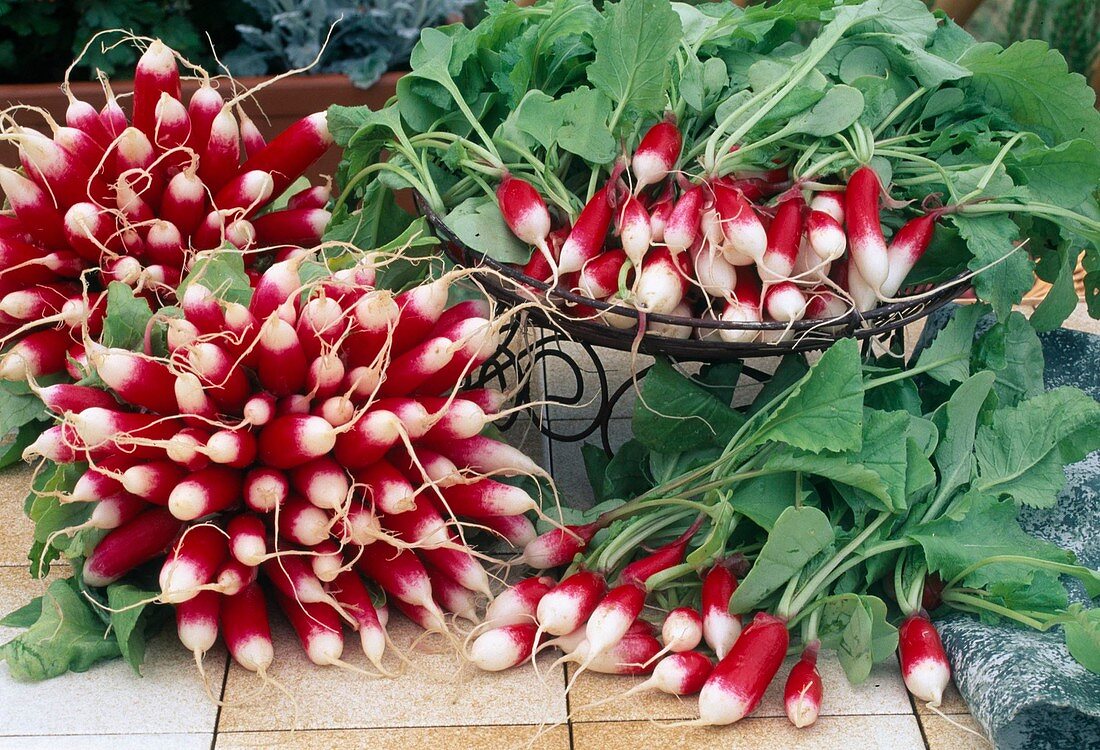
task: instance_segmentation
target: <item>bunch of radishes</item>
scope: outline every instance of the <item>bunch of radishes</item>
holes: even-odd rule
[[[90,344],[86,362],[104,386],[60,384],[40,389],[42,399],[58,420],[25,454],[88,466],[63,501],[95,504],[88,526],[108,530],[88,556],[81,572],[87,586],[104,587],[145,565],[159,565],[160,601],[176,606],[180,640],[199,656],[210,648],[220,632],[235,660],[247,669],[264,673],[273,657],[264,590],[271,592],[315,664],[338,664],[343,650],[342,619],[359,631],[366,654],[381,671],[386,610],[374,606],[368,585],[425,629],[448,632],[445,611],[474,620],[476,595],[489,595],[489,576],[465,538],[469,527],[489,529],[518,547],[536,536],[524,513],[538,507],[528,492],[494,478],[539,472],[524,453],[480,434],[504,405],[499,390],[462,390],[459,383],[498,346],[500,322],[491,320],[488,303],[470,300],[447,308],[449,277],[396,294],[374,287],[376,269],[369,257],[342,271],[303,280],[304,250],[269,267],[256,281],[249,304],[222,301],[193,273],[180,300],[184,318],[169,321],[167,358]]]
[[[62,372],[68,351],[80,348],[79,328],[87,322],[95,334],[105,309],[104,287],[112,280],[125,282],[157,303],[170,304],[195,252],[229,245],[244,253],[249,265],[265,251],[276,255],[288,248],[316,246],[329,220],[327,186],[308,187],[291,196],[284,209],[270,207],[332,144],[325,113],[314,114],[293,125],[267,144],[255,126],[235,105],[243,95],[227,101],[207,77],[184,105],[175,51],[154,40],[138,61],[133,80],[132,115],[130,120],[106,83],[106,104],[99,111],[67,90],[70,101],[63,127],[45,115],[53,137],[18,124],[7,114],[3,138],[18,145],[21,170],[0,166],[0,184],[10,209],[0,213],[0,347],[9,344],[0,363],[0,378],[16,381]]]
[[[834,320],[854,310],[864,312],[895,296],[932,239],[936,210],[912,219],[886,244],[880,219],[881,183],[869,166],[856,168],[845,185],[815,185],[813,192],[793,182],[787,170],[689,178],[674,169],[681,157],[682,139],[674,121],[669,117],[647,130],[629,162],[634,184],[629,185],[623,165],[616,168],[606,183],[592,194],[574,223],[556,229],[545,203],[531,184],[506,173],[496,193],[502,214],[515,236],[537,248],[522,272],[538,280],[560,285],[584,297],[647,313],[745,323],[772,321],[788,324],[804,319]],[[637,327],[638,318],[579,305],[570,312],[580,317],[597,317],[617,328]],[[715,335],[728,342],[751,342],[762,333],[758,328],[699,328],[698,335]],[[689,338],[694,330],[687,319],[683,325],[650,324],[651,333],[676,338]]]
[[[548,576],[524,579],[496,597],[486,613],[484,628],[470,647],[470,659],[483,670],[498,671],[520,665],[542,649],[553,645],[566,653],[562,660],[580,664],[573,679],[584,670],[621,675],[652,675],[618,697],[654,690],[677,696],[699,695],[699,725],[728,725],[748,716],[759,704],[786,657],[790,643],[787,619],[759,611],[743,630],[741,616],[730,614],[728,605],[737,585],[733,561],[718,562],[704,573],[698,607],[681,606],[665,613],[647,606],[646,579],[683,562],[687,541],[698,528],[693,526],[683,537],[624,567],[612,589],[603,575],[582,569],[557,582]],[[924,613],[909,616],[899,629],[899,652],[904,683],[917,698],[938,706],[950,678],[950,669],[939,636]],[[809,641],[785,681],[783,699],[786,713],[794,727],[812,726],[821,711],[823,684],[817,665],[819,642]],[[577,541],[567,542],[571,532],[587,533],[583,526],[545,533],[526,547],[535,555],[552,554],[554,562],[577,548]]]

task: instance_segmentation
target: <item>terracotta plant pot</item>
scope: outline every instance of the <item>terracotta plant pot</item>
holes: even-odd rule
[[[266,136],[271,137],[302,117],[326,109],[330,104],[351,105],[367,105],[374,109],[381,107],[394,93],[401,72],[389,72],[369,89],[355,88],[346,76],[333,74],[301,75],[281,79],[263,88],[244,103],[245,110]],[[56,83],[0,86],[0,108],[18,103],[45,109],[62,125],[68,101]],[[79,82],[71,85],[74,95],[92,103],[98,108],[103,102],[102,88],[96,82]],[[311,176],[333,174],[340,158],[334,149],[311,170]],[[0,142],[0,164],[17,165],[18,158],[13,144]],[[248,77],[236,79],[241,88],[250,89],[269,79]],[[128,94],[132,85],[129,81],[111,81],[116,95]],[[19,121],[34,127],[43,127],[30,112],[19,113]],[[184,81],[184,102],[198,85],[197,81]],[[229,91],[227,83],[223,83],[223,91]]]

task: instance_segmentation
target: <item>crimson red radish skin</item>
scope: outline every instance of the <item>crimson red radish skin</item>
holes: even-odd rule
[[[647,186],[662,181],[675,166],[682,148],[682,137],[673,117],[669,116],[648,129],[631,158],[631,169],[635,177],[635,195]]]
[[[560,529],[553,529],[541,535],[527,544],[524,550],[523,560],[526,565],[536,569],[545,569],[559,566],[572,561],[577,554],[584,551],[594,536],[600,530],[597,523],[584,524],[586,525],[566,526]]]
[[[935,213],[929,213],[911,220],[904,225],[893,238],[887,252],[889,270],[886,278],[880,288],[880,294],[885,300],[894,296],[903,285],[906,277],[931,244],[937,217]]]
[[[530,658],[537,638],[537,626],[532,623],[500,625],[477,636],[470,648],[469,659],[476,666],[485,671],[502,671],[521,664]]]
[[[699,699],[700,723],[707,725],[726,725],[734,723],[748,715],[759,705],[764,693],[778,671],[784,659],[789,641],[786,621],[760,611],[729,651],[722,657],[702,688]]]
[[[938,632],[927,616],[917,612],[905,619],[899,628],[899,650],[903,680],[908,690],[917,698],[935,707],[940,705],[944,693],[950,681],[951,671]]]
[[[542,198],[530,183],[506,173],[497,189],[497,197],[504,220],[515,236],[525,243],[536,247],[552,268],[556,268],[556,260],[552,257],[547,241],[551,228],[551,220],[545,203]]]
[[[589,571],[580,571],[562,580],[556,587],[541,598],[536,609],[536,617],[541,630],[552,635],[561,636],[572,632],[585,623],[606,592],[606,582],[600,575]]]
[[[742,630],[740,617],[729,613],[729,601],[736,589],[737,582],[731,571],[725,565],[717,564],[711,568],[704,579],[702,590],[702,627],[704,640],[721,660],[727,655],[739,638]]]
[[[861,166],[850,176],[845,195],[845,214],[850,244],[850,255],[855,268],[861,277],[876,294],[888,277],[889,267],[886,244],[882,232],[879,212],[881,184],[875,171],[870,166]]]
[[[795,727],[804,728],[815,723],[821,711],[823,688],[821,676],[817,668],[817,660],[820,644],[815,641],[806,646],[799,661],[795,664],[788,676],[784,690],[784,706],[788,718]]]
[[[605,185],[595,192],[580,213],[561,249],[558,265],[558,271],[563,274],[579,271],[588,262],[597,256],[603,248],[605,239],[613,217],[613,210],[610,202],[609,185]],[[553,268],[553,264],[548,260],[546,264]]]

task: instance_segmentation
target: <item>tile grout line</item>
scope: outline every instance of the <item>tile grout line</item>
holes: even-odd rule
[[[227,652],[223,673],[223,681],[219,695],[219,704],[216,711],[214,725],[211,738],[210,750],[215,750],[217,742],[220,720],[224,702],[228,681],[228,674],[230,666],[231,656]]]
[[[571,705],[570,694],[567,690],[564,694],[566,705],[566,723],[568,731],[568,735],[569,750],[575,750],[574,731],[574,724],[571,712]],[[570,666],[568,663],[563,666],[563,675],[564,687],[568,690],[569,684],[569,670]]]
[[[906,693],[912,712],[912,714],[915,718],[925,750],[931,750],[931,749],[922,718],[917,708],[914,695],[906,689]],[[899,656],[899,670],[901,667]]]

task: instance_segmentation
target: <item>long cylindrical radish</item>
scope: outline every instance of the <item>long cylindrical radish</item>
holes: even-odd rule
[[[32,180],[7,167],[0,167],[0,188],[6,196],[9,204],[21,223],[32,236],[44,243],[47,247],[62,248],[67,246],[67,241],[62,214],[48,193],[40,187]]]
[[[166,550],[182,528],[182,523],[163,508],[152,508],[112,531],[101,540],[86,560],[83,570],[83,577],[86,584],[95,587],[107,586],[138,566],[153,559]]]
[[[803,223],[802,214],[805,207],[803,200],[799,196],[783,201],[779,205],[774,218],[767,231],[767,242],[766,249],[758,267],[762,279],[766,284],[788,279],[792,274],[796,263],[799,246],[803,231]]]
[[[467,484],[455,484],[442,489],[443,500],[448,510],[457,515],[478,518],[490,516],[516,515],[537,509],[538,504],[526,491],[521,488],[488,479],[483,479]]]
[[[756,708],[783,661],[790,640],[785,621],[760,611],[729,652],[719,662],[701,690],[699,702],[701,723],[708,725],[729,725],[743,718]]]
[[[425,441],[440,453],[452,461],[461,469],[468,468],[479,474],[501,474],[507,476],[526,474],[530,475],[542,473],[542,469],[521,451],[505,443],[483,436],[477,436],[461,440],[433,441],[427,435]]]
[[[362,647],[365,654],[372,664],[380,668],[386,644],[386,635],[373,602],[358,573],[350,570],[340,573],[329,587],[332,596],[357,623]]]
[[[408,550],[392,550],[388,548],[383,550],[370,549],[355,562],[360,571],[373,580],[390,594],[403,602],[422,607],[436,614],[440,614],[438,606],[433,599],[430,579],[425,568],[416,555]]]
[[[226,530],[229,538],[228,549],[233,558],[246,565],[253,567],[263,562],[267,554],[266,530],[262,519],[258,516],[246,513],[233,516],[230,520]]]
[[[616,233],[619,237],[624,251],[628,257],[636,266],[640,266],[652,242],[650,222],[650,218],[640,200],[635,196],[628,196],[616,210]]]
[[[488,575],[482,565],[474,555],[469,552],[456,534],[451,540],[453,547],[426,547],[419,550],[420,556],[437,570],[468,591],[480,593],[491,598],[492,594]],[[437,596],[441,603],[446,604],[444,600]],[[459,612],[451,607],[451,611]]]
[[[148,509],[148,504],[141,499],[129,494],[120,494],[104,498],[95,504],[87,523],[92,528],[108,530],[115,529],[126,523]]]
[[[257,218],[253,223],[256,233],[257,241],[262,245],[288,244],[312,247],[320,241],[332,215],[324,208],[300,208],[271,211]]]
[[[544,576],[524,579],[510,586],[494,598],[486,610],[484,622],[495,627],[535,622],[537,607],[542,598],[555,587],[553,579]]]
[[[400,514],[413,508],[416,504],[415,489],[395,467],[383,459],[379,459],[369,466],[358,469],[353,472],[353,477],[358,484],[366,486],[374,505],[384,514]]]
[[[893,238],[887,252],[889,271],[886,279],[881,286],[880,293],[883,298],[890,298],[898,292],[909,273],[930,245],[935,228],[936,214],[930,213],[911,220],[904,225]]]
[[[227,558],[228,552],[225,536],[218,528],[208,525],[199,525],[188,528],[171,550],[160,571],[159,580],[162,599],[169,603],[178,603],[192,598],[199,593],[198,587],[210,582]]]
[[[298,414],[286,414],[277,417],[262,428],[259,437],[259,456],[264,463],[275,468],[286,469],[301,465],[327,454],[336,444],[336,433],[330,424],[320,417]]]
[[[732,299],[728,300],[719,318],[721,321],[758,323],[762,321],[761,298],[761,286],[757,275],[749,268],[744,268],[738,273],[737,282]],[[756,330],[730,328],[732,329],[718,329],[718,336],[724,341],[732,343],[753,341],[760,333]]]
[[[682,146],[682,137],[673,117],[668,117],[647,130],[631,159],[631,168],[636,179],[635,194],[648,185],[657,183],[664,179],[674,167],[679,156]]]
[[[827,262],[836,260],[843,255],[847,247],[847,238],[840,223],[831,214],[818,210],[811,210],[806,221],[806,234],[809,246],[820,261]]]
[[[585,663],[589,671],[606,674],[633,675],[648,674],[654,670],[653,659],[660,653],[661,647],[660,643],[654,636],[643,633],[629,633],[608,649],[590,658],[590,648],[587,640],[581,642],[571,655],[572,660]]]
[[[587,663],[604,652],[623,638],[630,626],[639,617],[645,602],[646,592],[643,587],[633,583],[626,583],[609,591],[588,617],[585,636],[589,647],[585,658]]]
[[[294,600],[277,590],[276,597],[281,609],[295,631],[310,661],[319,666],[340,664],[344,645],[339,615],[332,605],[325,602],[309,603]]]
[[[899,650],[903,680],[908,690],[917,698],[934,707],[939,706],[951,677],[950,667],[937,630],[927,617],[920,612],[908,617],[899,628]]]
[[[274,181],[273,195],[281,195],[312,164],[324,154],[333,143],[325,112],[318,112],[295,122],[270,141],[261,151],[249,157],[239,169],[239,175],[254,169],[270,173]]]
[[[224,107],[212,120],[210,132],[199,162],[198,174],[205,186],[211,191],[217,191],[231,178],[238,168],[240,157],[240,135],[239,126],[229,107]]]
[[[505,173],[496,191],[498,203],[505,222],[514,235],[526,244],[535,246],[544,256],[552,268],[556,266],[556,260],[552,256],[547,240],[551,227],[551,220],[545,203],[534,187],[524,180]]]
[[[180,98],[180,78],[174,55],[171,49],[159,40],[154,40],[138,61],[134,75],[133,110],[133,125],[152,138],[156,127],[155,110],[162,94],[166,93],[177,100]]]
[[[578,271],[588,262],[600,254],[614,213],[609,198],[609,185],[605,185],[593,194],[579,215],[561,249],[558,267],[560,273],[570,273]]]
[[[860,276],[877,294],[889,273],[889,264],[886,244],[882,232],[879,211],[881,185],[877,174],[868,166],[862,166],[853,173],[849,180],[845,194],[845,207],[851,259]]]
[[[648,555],[627,565],[620,574],[620,581],[625,584],[632,584],[636,586],[643,586],[650,577],[660,572],[683,562],[684,556],[688,543],[701,526],[703,518],[699,518],[680,537],[658,548]]]
[[[186,601],[178,603],[175,608],[177,634],[182,644],[199,658],[213,647],[217,641],[219,616],[222,604],[222,595],[215,591],[207,590],[199,592],[193,597]]]
[[[221,617],[222,631],[228,650],[238,664],[250,671],[264,673],[274,660],[274,652],[265,599],[259,584],[254,582],[236,595],[227,597],[223,602]]]
[[[731,295],[735,287],[737,279],[737,270],[713,244],[704,242],[695,244],[692,253],[693,266],[695,271],[695,277],[704,293],[712,297],[724,299]]]
[[[552,635],[562,636],[572,632],[585,623],[606,592],[606,583],[602,576],[591,572],[582,570],[561,581],[554,589],[543,596],[537,605],[536,614],[540,629]]]
[[[518,665],[529,659],[533,650],[537,636],[537,627],[532,623],[516,623],[493,628],[479,635],[471,646],[469,656],[471,662],[480,669],[492,672],[505,670]]]
[[[815,194],[811,200],[809,208],[813,211],[818,211],[826,214],[833,218],[838,224],[843,225],[845,220],[845,196],[843,191],[823,191]]]
[[[808,290],[810,295],[806,305],[806,319],[831,319],[838,318],[846,314],[851,308],[849,304],[825,285]]]
[[[501,537],[514,548],[524,548],[536,539],[537,532],[533,523],[524,515],[504,516],[490,517],[479,519],[479,523]]]
[[[87,408],[96,407],[112,409],[117,407],[117,403],[111,395],[102,389],[66,383],[62,383],[43,387],[38,390],[38,397],[46,408],[57,414],[63,414],[70,411],[78,413]]]
[[[706,196],[704,186],[697,185],[690,188],[679,198],[669,215],[664,231],[664,242],[675,254],[688,250],[694,243],[699,231],[700,222]]]
[[[686,651],[666,656],[657,663],[650,678],[637,684],[624,693],[615,697],[620,698],[648,691],[658,691],[666,694],[682,696],[695,694],[700,691],[713,670],[714,665],[708,657],[696,651]]]
[[[461,585],[452,578],[431,564],[430,560],[425,560],[425,567],[431,580],[434,600],[446,611],[474,623],[478,622],[477,601],[473,591]]]
[[[736,579],[728,568],[718,563],[711,568],[704,580],[702,590],[703,637],[709,647],[714,650],[719,659],[723,659],[741,635],[741,617],[729,613],[729,601],[736,589]]]
[[[561,529],[556,528],[542,534],[525,546],[522,559],[525,564],[536,569],[544,569],[558,566],[571,562],[577,554],[584,551],[601,527],[596,523],[581,525],[567,526]]]
[[[352,428],[342,432],[337,436],[334,455],[338,462],[350,469],[362,468],[368,466],[386,454],[399,441],[402,429],[400,420],[391,412],[383,410],[372,410],[362,415],[354,424]]]
[[[345,469],[329,456],[324,456],[292,469],[290,476],[290,481],[295,490],[311,503],[320,508],[335,509],[343,505],[350,490],[350,483]]]
[[[121,480],[122,487],[128,492],[156,505],[167,506],[171,495],[177,484],[188,474],[185,468],[170,460],[155,460],[139,463],[124,470]]]
[[[784,688],[784,704],[787,717],[795,727],[802,728],[809,726],[816,722],[821,709],[823,688],[821,676],[817,669],[817,657],[820,644],[816,640],[805,648],[800,659],[791,670]]]
[[[242,482],[242,477],[238,471],[224,467],[212,466],[193,473],[178,484],[171,492],[168,503],[168,508],[175,517],[181,520],[188,521],[228,508],[240,501]]]
[[[35,379],[58,372],[65,368],[66,347],[72,342],[70,336],[65,331],[54,329],[44,329],[29,334],[21,339],[5,353],[0,361],[0,380],[22,380]]]
[[[662,626],[662,639],[667,649],[675,653],[689,652],[696,648],[702,639],[703,629],[703,622],[701,617],[695,609],[688,607],[681,607],[673,610],[667,615]]]
[[[99,114],[91,104],[72,95],[71,91],[66,91],[69,101],[65,115],[66,126],[81,130],[93,138],[97,143],[105,148],[111,141],[113,137],[108,131]]]
[[[178,412],[174,388],[176,376],[166,365],[158,361],[124,349],[113,348],[100,351],[91,350],[88,358],[105,384],[121,397],[124,401],[161,414],[172,414]]]

